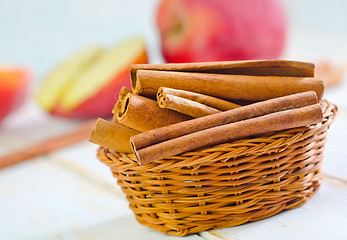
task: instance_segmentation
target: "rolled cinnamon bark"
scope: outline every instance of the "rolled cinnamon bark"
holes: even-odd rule
[[[118,121],[117,117],[120,113],[121,112],[121,108],[122,102],[123,100],[118,99],[118,100],[114,106],[112,110],[113,115],[114,114],[112,118],[112,122],[118,123]]]
[[[118,96],[118,99],[112,110],[113,115],[112,122],[118,122],[117,117],[118,114],[119,116],[121,109],[121,104],[123,100],[127,94],[132,92],[131,90],[124,86],[120,89]]]
[[[111,149],[118,152],[131,153],[132,149],[130,143],[130,137],[140,133],[140,132],[129,128],[118,123],[112,123],[100,118],[97,121],[89,140],[91,142],[99,145],[103,147]]]
[[[147,98],[130,93],[128,93],[122,102],[121,110],[117,116],[118,122],[122,124],[138,131],[143,132],[158,128],[172,124],[192,119],[191,117],[175,111],[168,109],[163,109],[158,106],[157,102]]]
[[[242,107],[211,115],[168,126],[142,133],[131,138],[131,141],[134,149],[139,150],[146,147],[175,138],[203,130],[226,124],[269,114],[285,110],[302,107],[314,104],[318,102],[315,92],[311,91],[268,100],[248,105]]]
[[[115,113],[112,117],[112,122],[114,123],[118,123],[117,116]]]
[[[181,113],[188,115],[194,118],[197,118],[217,113],[222,111],[219,110],[197,102],[183,98],[175,96],[168,94],[163,94],[159,96],[158,97],[158,101],[159,107],[174,110]]]
[[[314,64],[310,63],[296,61],[274,60],[252,60],[248,61],[231,61],[209,62],[188,63],[168,64],[134,64],[130,66],[130,70],[133,90],[135,86],[137,70],[150,70],[169,71],[192,72],[208,73],[241,75],[264,76],[276,76],[299,77],[314,77]]]
[[[117,115],[118,114],[121,112],[121,108],[123,100],[123,99],[121,100],[119,99],[114,106],[112,110],[112,113]]]
[[[192,91],[228,100],[260,101],[282,96],[308,91],[315,91],[319,100],[323,97],[324,85],[322,79],[313,78],[291,77],[257,76],[233,75],[198,73],[194,73],[167,71],[138,70],[136,82],[133,92],[137,94],[149,97],[155,96],[159,87],[166,87]]]
[[[208,106],[219,110],[224,111],[239,107],[241,107],[242,106],[228,101],[202,94],[194,92],[182,90],[163,87],[159,87],[157,94],[157,99],[162,98],[163,98],[162,95],[168,94],[197,102]]]
[[[121,100],[123,100],[127,94],[132,92],[131,90],[124,86],[120,89],[118,99]]]
[[[322,110],[320,104],[310,105],[310,106],[282,111],[262,116],[228,124],[203,130],[166,141],[138,150],[132,145],[136,158],[140,165],[146,164],[155,161],[166,158],[185,152],[200,148],[232,141],[234,140],[262,134],[266,133],[315,124],[322,120]]]

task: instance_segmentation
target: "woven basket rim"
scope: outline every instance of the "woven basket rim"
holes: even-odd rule
[[[236,140],[227,143],[223,143],[212,146],[205,147],[186,152],[164,159],[153,162],[149,164],[142,165],[142,167],[158,171],[165,170],[165,168],[159,166],[168,165],[168,161],[176,162],[191,156],[199,155],[199,153],[208,153],[212,154],[219,151],[219,150],[228,148],[232,151],[236,151],[243,152],[247,156],[247,150],[252,149],[252,151],[257,150],[256,154],[260,155],[264,153],[264,147],[266,151],[273,148],[275,152],[279,142],[281,142],[281,148],[285,149],[286,146],[309,138],[322,128],[328,128],[334,121],[338,113],[338,106],[326,100],[322,100],[321,103],[323,115],[323,119],[322,122],[306,127],[301,127],[284,130],[271,133],[263,134],[259,136],[254,136]],[[101,147],[100,148],[108,151],[112,155],[122,156],[127,163],[139,165],[133,153],[122,153]],[[196,164],[193,162],[187,163],[187,166],[201,165],[201,163]],[[239,147],[246,147],[243,151]],[[259,145],[263,142],[264,146]]]
[[[133,154],[120,153],[104,148],[98,148],[98,159],[110,167],[127,198],[138,222],[161,232],[176,236],[182,236],[210,229],[230,227],[266,218],[285,210],[299,207],[308,201],[319,188],[322,178],[321,170],[324,146],[326,140],[327,130],[334,120],[338,112],[337,106],[327,101],[322,101],[323,117],[322,122],[308,127],[291,129],[256,137],[239,140],[189,152],[140,166],[137,162]]]

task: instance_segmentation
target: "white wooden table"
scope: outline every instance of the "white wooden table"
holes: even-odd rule
[[[108,168],[96,159],[96,146],[86,141],[51,153],[0,171],[0,239],[126,239],[178,239],[178,238],[159,233],[137,223],[124,196]],[[347,239],[347,126],[347,80],[345,75],[344,84],[327,90],[325,97],[339,106],[341,112],[329,131],[323,167],[324,181],[319,191],[302,207],[281,213],[270,218],[236,227],[208,231],[186,237],[183,239],[208,239],[212,240],[239,239]],[[33,104],[29,104],[7,120],[0,132],[0,154],[6,153],[72,128],[77,124],[45,115]]]

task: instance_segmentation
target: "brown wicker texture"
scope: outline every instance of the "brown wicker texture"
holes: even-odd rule
[[[171,158],[140,166],[136,161],[133,154],[124,154],[101,148],[98,152],[98,158],[110,167],[119,184],[122,188],[139,223],[146,225],[158,231],[177,236],[182,236],[206,230],[229,227],[266,218],[285,210],[300,207],[317,191],[322,180],[321,169],[324,145],[326,141],[327,130],[337,114],[337,106],[323,100],[324,119],[321,123],[308,127],[288,130],[257,137],[244,139],[212,147],[184,153]]]

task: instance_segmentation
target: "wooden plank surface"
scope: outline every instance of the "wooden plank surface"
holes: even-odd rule
[[[346,95],[347,91],[347,72],[346,72],[343,80],[340,85],[335,86],[330,88],[326,90],[325,94],[325,98],[337,105],[339,109],[339,113],[335,121],[332,125],[328,132],[327,142],[324,153],[324,159],[323,170],[325,174],[333,177],[337,177],[341,179],[347,180],[347,142],[346,144],[347,136],[347,99]]]
[[[71,238],[79,239],[80,233],[83,228],[109,220],[116,219],[112,212],[116,212],[119,217],[128,214],[126,201],[121,198],[115,197],[116,195],[86,181],[82,179],[72,172],[62,168],[51,162],[48,157],[43,157],[22,164],[2,172],[0,176],[0,216],[0,239],[58,239],[68,231]]]
[[[67,164],[58,157],[45,156],[7,169],[0,174],[0,239],[81,239],[136,239],[139,235],[143,240],[158,239],[178,239],[180,238],[165,235],[138,224],[128,206],[128,202],[115,184],[108,184],[106,180],[98,180],[97,174],[90,178],[91,173],[72,165]],[[201,239],[196,234],[186,238],[192,240]],[[98,176],[103,179],[102,175]]]
[[[213,230],[201,233],[202,237],[209,240],[233,239],[252,240],[275,240],[279,239],[284,240],[298,239],[335,240],[342,240],[347,238],[347,210],[346,204],[347,194],[347,182],[337,179],[330,178],[325,175],[324,182],[319,190],[306,204],[299,208],[283,212],[270,218],[234,227],[217,230]]]
[[[125,196],[116,184],[116,180],[112,175],[110,169],[98,161],[96,157],[97,146],[85,141],[44,156],[39,157],[5,169],[1,170],[0,175],[0,239],[50,240],[63,239],[136,239],[140,236],[142,240],[181,239],[180,238],[162,234],[137,223],[133,214],[129,208]],[[65,120],[53,118],[41,118],[37,108],[30,105],[17,114],[30,116],[32,121],[15,120],[0,131],[0,154],[4,154],[26,146],[33,142],[38,142],[46,137],[66,131],[75,127],[79,123],[73,122],[68,124]],[[185,238],[189,240],[202,239],[197,235],[193,235]]]

